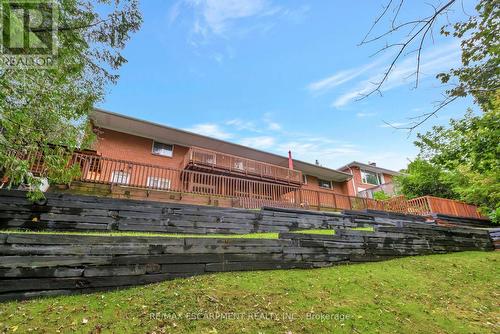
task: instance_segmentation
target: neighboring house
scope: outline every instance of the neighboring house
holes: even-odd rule
[[[122,185],[137,185],[158,190],[187,189],[191,192],[221,194],[235,196],[253,194],[260,198],[274,200],[290,190],[297,188],[308,190],[324,191],[348,195],[348,181],[352,176],[348,173],[293,159],[293,169],[288,168],[289,158],[202,135],[138,119],[97,109],[91,117],[94,128],[98,138],[95,147],[95,156],[125,161],[121,163],[114,162],[111,167],[102,167],[102,159],[97,163],[90,162],[87,168],[88,179],[99,178],[99,183],[108,183]],[[202,175],[219,175],[232,178],[231,185],[220,185],[212,178]],[[134,165],[134,163],[169,168],[173,171],[155,171],[153,167],[148,168]],[[187,177],[187,173],[182,171],[195,171],[203,174]],[[247,180],[256,181],[261,183],[241,183],[236,180]],[[276,186],[271,190],[270,185]]]
[[[379,167],[373,162],[367,164],[354,161],[338,169],[338,170],[352,174],[353,178],[348,183],[348,194],[351,196],[355,196],[373,198],[373,194],[378,191],[383,191],[389,195],[393,195],[394,191],[393,176],[399,175],[399,172]]]

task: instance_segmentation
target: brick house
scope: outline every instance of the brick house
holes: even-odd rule
[[[483,218],[475,206],[456,201],[428,196],[408,200],[398,197],[385,202],[372,199],[374,191],[383,190],[390,195],[393,191],[392,179],[398,172],[379,167],[372,163],[366,164],[354,161],[337,170],[275,154],[182,130],[102,110],[96,109],[90,117],[97,139],[93,148],[73,153],[69,165],[79,168],[79,172],[69,185],[54,185],[56,191],[64,191],[110,197],[218,206],[256,209],[267,206],[297,209],[330,210],[358,210],[373,209],[425,215],[437,213],[468,217]],[[43,169],[43,155],[37,154],[31,161],[31,170],[35,176]]]
[[[374,192],[383,191],[389,195],[394,195],[394,190],[393,177],[400,174],[399,172],[379,167],[373,162],[367,164],[355,161],[339,168],[338,170],[354,175],[347,185],[348,195],[353,196],[357,196],[369,198],[373,198]]]
[[[348,182],[353,176],[349,173],[294,159],[290,167],[290,158],[233,143],[103,110],[96,109],[91,118],[97,137],[93,155],[78,157],[82,170],[82,181],[94,183],[109,184],[116,186],[141,188],[153,191],[172,191],[237,198],[250,198],[262,201],[277,201],[321,206],[320,202],[331,202],[337,206],[347,206],[348,198]]]

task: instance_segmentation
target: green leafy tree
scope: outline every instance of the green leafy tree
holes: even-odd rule
[[[446,176],[446,172],[441,167],[434,164],[421,158],[417,158],[409,164],[405,170],[403,170],[401,175],[394,177],[394,181],[397,185],[398,191],[406,197],[410,199],[423,196],[430,195],[444,198],[457,199],[458,195],[451,189],[451,185]]]
[[[452,84],[452,88],[447,90],[447,94],[450,99],[457,97],[472,96],[484,111],[492,108],[491,104],[500,88],[500,2],[496,0],[482,0],[477,2],[476,9],[477,15],[471,16],[465,21],[447,25],[441,28],[441,34],[447,36],[451,35],[461,41],[462,54],[461,61],[463,66],[451,69],[448,73],[442,73],[438,75],[443,84]]]
[[[425,159],[431,164],[445,172],[443,178],[462,201],[478,205],[482,208],[482,212],[496,218],[500,205],[500,96],[487,105],[490,109],[480,115],[474,115],[470,110],[463,119],[450,121],[450,127],[435,126],[431,131],[424,134],[419,134],[415,144],[420,148],[420,156]]]
[[[466,114],[464,118],[456,120],[452,119],[449,127],[439,126],[434,126],[431,131],[424,134],[418,134],[415,144],[420,150],[420,156],[449,170],[455,170],[461,166],[465,166],[472,171],[480,173],[485,173],[499,168],[500,146],[500,99],[492,103],[493,109],[480,115],[475,115],[470,109]]]
[[[13,68],[0,66],[0,175],[9,187],[25,182],[36,186],[40,181],[30,173],[30,168],[42,153],[44,170],[40,170],[40,176],[48,178],[51,183],[66,183],[78,172],[78,168],[66,168],[74,150],[88,146],[93,138],[88,122],[88,117],[95,103],[103,98],[107,85],[115,83],[118,78],[117,70],[127,61],[119,52],[124,48],[132,33],[138,30],[142,21],[138,6],[137,0],[99,0],[95,1],[75,0],[56,0],[57,22],[58,26],[57,39],[58,52],[55,66],[48,68]],[[52,33],[51,26],[41,26],[36,33],[42,39]],[[2,15],[10,15],[10,2],[1,0],[3,7]],[[35,4],[27,2],[22,4],[27,10]],[[40,192],[31,192],[34,199],[42,196]]]
[[[381,200],[381,201],[390,199],[391,197],[391,196],[387,194],[382,190],[380,191],[374,192],[373,197],[376,200]]]

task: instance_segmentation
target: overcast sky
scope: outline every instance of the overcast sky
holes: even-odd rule
[[[373,55],[385,42],[398,42],[403,36],[393,36],[378,43],[362,46],[358,45],[367,32],[385,0],[355,1],[191,0],[171,1],[149,0],[140,2],[145,21],[140,32],[134,35],[124,52],[128,62],[120,71],[121,77],[118,84],[110,87],[105,101],[99,105],[104,109],[188,130],[283,155],[290,150],[295,158],[311,162],[318,160],[324,166],[337,168],[353,160],[364,162],[375,161],[380,166],[392,169],[402,169],[417,152],[413,145],[414,136],[388,125],[405,125],[409,118],[431,110],[434,102],[440,100],[443,89],[435,78],[436,74],[459,64],[460,50],[456,40],[441,37],[436,30],[434,41],[426,43],[422,58],[422,74],[419,89],[414,89],[415,53],[404,57],[384,87],[383,96],[375,95],[359,101],[361,95],[371,90],[392,58],[390,52]],[[471,100],[460,100],[418,130],[423,131],[434,124],[446,124],[449,117],[460,117],[468,106],[472,106]],[[402,19],[430,14],[433,9],[421,1],[406,1],[407,5],[402,10]],[[460,6],[451,18],[465,16]],[[471,12],[472,2],[465,0],[465,10]],[[383,22],[379,33],[388,27],[389,22]]]

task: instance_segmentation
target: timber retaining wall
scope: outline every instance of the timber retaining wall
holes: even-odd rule
[[[308,229],[322,229],[345,228],[364,226],[400,226],[404,223],[416,223],[433,224],[427,221],[425,217],[373,210],[361,211],[325,212],[305,210],[264,207],[259,210],[238,209],[209,206],[109,198],[105,197],[78,195],[63,193],[47,193],[43,204],[34,204],[27,200],[25,192],[0,190],[0,229],[54,230],[65,231],[133,231],[163,233],[218,234],[243,234],[261,232],[285,232]]]
[[[265,208],[258,210],[236,209],[184,204],[107,198],[94,196],[75,195],[64,193],[47,193],[45,202],[41,205],[33,204],[27,200],[25,192],[0,190],[0,229],[9,229],[16,228],[32,230],[50,229],[55,230],[131,231],[204,234],[212,233],[231,234],[242,234],[260,232],[285,232],[304,229],[327,229],[358,226],[355,216],[348,216],[337,213],[317,212],[304,210]]]
[[[492,228],[494,229],[489,229],[489,231],[490,237],[496,250],[500,250],[500,228]]]
[[[40,296],[82,293],[157,282],[174,278],[191,276],[199,274],[228,271],[328,267],[336,264],[386,260],[398,257],[472,250],[493,250],[493,245],[486,230],[444,227],[412,223],[406,223],[401,226],[376,227],[375,232],[344,229],[337,229],[335,235],[323,235],[288,233],[280,233],[279,239],[199,238],[104,236],[28,233],[0,233],[0,300],[23,299]]]

